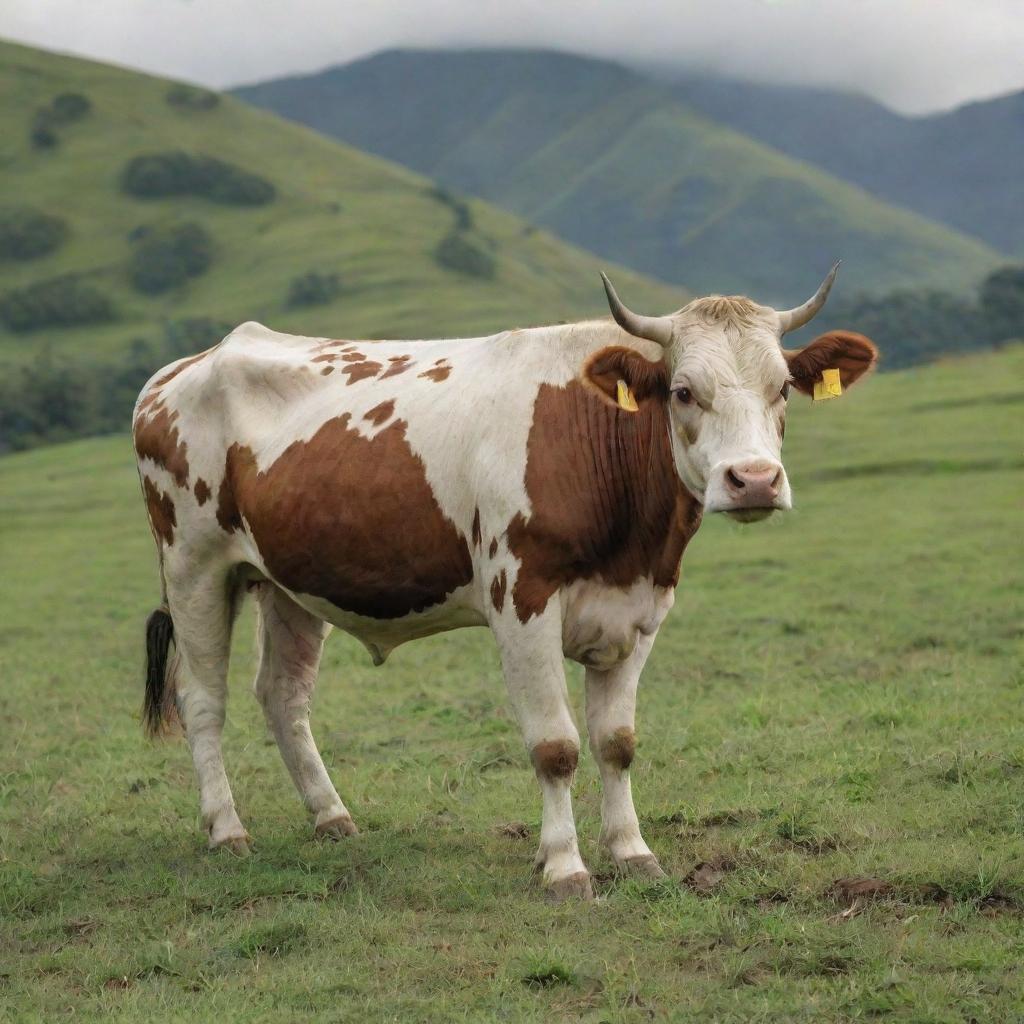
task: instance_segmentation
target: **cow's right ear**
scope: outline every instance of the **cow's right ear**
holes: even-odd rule
[[[843,331],[832,331],[818,337],[801,350],[783,351],[789,367],[790,376],[793,386],[805,394],[813,396],[815,383],[822,381],[823,371],[830,369],[838,370],[843,391],[875,367],[878,359],[878,351],[874,343],[864,336],[853,332]]]
[[[650,397],[667,398],[669,377],[667,365],[663,360],[651,361],[635,350],[622,346],[613,346],[598,350],[583,366],[583,379],[586,385],[597,392],[605,401],[618,406],[618,381],[623,380],[638,402]]]

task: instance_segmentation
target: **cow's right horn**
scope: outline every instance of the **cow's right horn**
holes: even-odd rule
[[[608,277],[602,272],[601,274],[612,315],[620,327],[631,335],[657,343],[666,348],[672,340],[672,320],[668,317],[650,317],[634,313],[625,306],[618,297]]]

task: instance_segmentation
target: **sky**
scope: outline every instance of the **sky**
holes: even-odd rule
[[[642,69],[704,71],[770,83],[824,86],[866,94],[903,113],[926,113],[1024,88],[1024,0],[420,0],[0,0],[0,37],[222,88],[339,64],[391,47],[543,46],[616,59]]]

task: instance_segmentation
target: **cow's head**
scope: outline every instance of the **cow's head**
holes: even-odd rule
[[[838,269],[836,264],[811,299],[794,309],[777,311],[742,297],[714,296],[695,300],[673,315],[652,317],[633,313],[620,301],[607,277],[603,277],[612,313],[619,326],[634,336],[662,345],[669,374],[669,416],[675,465],[686,488],[703,503],[706,512],[724,512],[744,522],[754,521],[791,507],[791,490],[781,458],[787,400],[791,387],[810,397],[826,369],[838,370],[843,391],[874,366],[878,351],[866,337],[848,332],[828,332],[800,350],[784,350],[781,336],[808,323],[824,306]]]

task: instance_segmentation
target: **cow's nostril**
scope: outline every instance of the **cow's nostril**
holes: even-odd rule
[[[736,474],[732,468],[728,468],[726,473],[727,483],[736,490],[742,490],[745,486],[744,481]]]
[[[776,492],[781,488],[782,478],[782,469],[780,468],[773,479],[770,486],[773,491]]]

